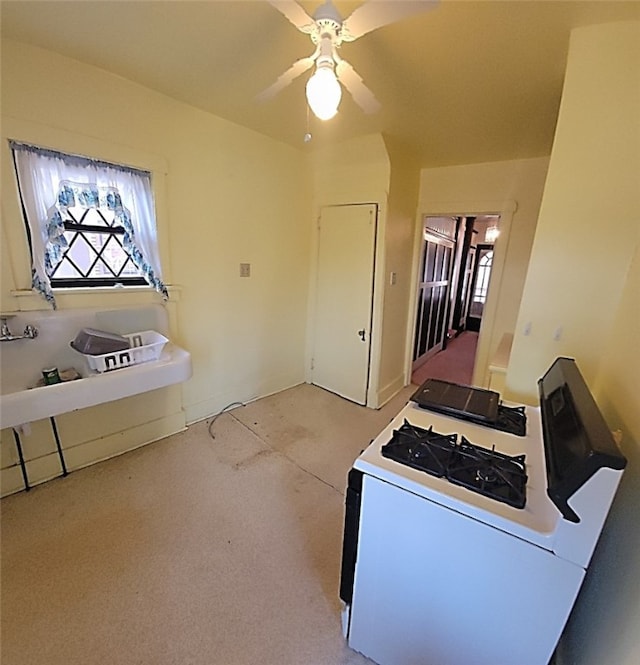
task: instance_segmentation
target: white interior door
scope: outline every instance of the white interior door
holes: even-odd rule
[[[360,404],[366,404],[369,375],[370,344],[377,209],[375,204],[342,205],[323,207],[319,223],[318,262],[315,321],[315,338],[312,365],[312,383]]]

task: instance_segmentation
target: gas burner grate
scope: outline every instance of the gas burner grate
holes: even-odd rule
[[[527,476],[525,468],[525,455],[508,456],[492,449],[482,448],[471,443],[462,435],[462,441],[456,448],[456,453],[448,469],[447,477],[450,482],[457,484],[517,508],[524,508],[526,500],[526,488]]]
[[[525,455],[508,456],[500,452],[475,445],[462,436],[459,444],[457,434],[442,434],[434,431],[431,425],[427,430],[414,425],[405,419],[402,425],[394,431],[391,440],[381,448],[382,455],[394,461],[437,477],[442,477],[453,483],[516,508],[524,508],[526,501],[526,491],[527,477],[525,463]]]
[[[522,437],[526,436],[526,427],[527,419],[524,406],[508,407],[500,403],[498,406],[498,413],[496,421],[492,425],[493,428]]]
[[[455,434],[449,435],[434,432],[432,426],[427,430],[416,426],[405,419],[401,427],[394,431],[391,441],[382,447],[382,455],[390,459],[428,473],[437,477],[445,476],[454,452],[457,438]]]

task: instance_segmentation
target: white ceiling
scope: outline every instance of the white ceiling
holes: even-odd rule
[[[312,53],[313,44],[265,0],[81,1],[1,0],[1,37],[33,44],[100,67],[199,108],[305,150],[370,132],[382,132],[415,148],[423,166],[439,166],[549,155],[561,93],[571,27],[618,20],[640,19],[640,1],[583,0],[442,0],[434,10],[380,29],[341,47],[341,56],[352,64],[382,104],[381,112],[366,116],[345,92],[338,116],[326,123],[308,117],[303,89],[309,74],[300,77],[274,99],[261,105],[254,98],[296,60]],[[335,1],[342,16],[347,16],[363,2]],[[310,14],[321,2],[301,1]],[[314,139],[306,145],[303,140],[308,124]]]

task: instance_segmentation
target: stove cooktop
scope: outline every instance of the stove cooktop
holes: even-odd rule
[[[496,420],[492,422],[485,422],[472,420],[472,422],[497,430],[523,437],[527,435],[527,419],[524,406],[519,406],[509,407],[500,402],[498,408]]]
[[[426,429],[417,426],[405,419],[401,426],[393,431],[391,440],[381,447],[381,454],[389,459],[437,477],[444,477],[450,482],[511,506],[522,509],[526,503],[526,490],[527,478],[524,454],[511,456],[471,443],[465,436],[461,436],[459,443],[457,434],[442,434],[434,431],[432,426]]]
[[[463,436],[448,471],[447,477],[450,482],[464,486],[471,490],[520,509],[524,508],[526,503],[526,491],[527,477],[525,463],[525,455],[509,456],[494,450],[490,450],[473,444]]]
[[[590,530],[596,522],[581,518],[603,502],[610,505],[626,463],[573,360],[559,357],[539,381],[539,406],[525,406],[526,436],[518,436],[451,415],[421,408],[415,401],[409,401],[356,458],[353,468],[368,477],[378,480],[515,536],[586,567],[598,535]],[[490,451],[494,449],[526,467],[525,509],[517,509],[505,502],[472,490],[450,479],[450,458],[440,476],[415,466],[417,459],[428,454],[421,452],[409,462],[399,463],[388,455],[395,430],[400,430],[406,419],[414,427],[448,435],[455,432],[454,453],[460,446],[463,436],[474,445]],[[587,535],[584,540],[575,537],[575,529],[585,525]],[[483,472],[471,477],[474,482],[483,479]]]
[[[420,408],[415,402],[409,401],[363,451],[354,462],[354,467],[365,474],[443,506],[450,508],[473,519],[490,525],[547,549],[551,548],[559,513],[547,494],[544,448],[539,407],[526,406],[527,432],[525,437],[516,436],[471,422]],[[419,428],[449,435],[455,432],[455,446],[460,443],[463,436],[475,445],[489,450],[493,449],[511,457],[526,455],[526,504],[524,509],[519,509],[450,481],[446,475],[440,476],[398,462],[382,453],[382,447],[390,443],[395,430],[400,430],[405,420]]]

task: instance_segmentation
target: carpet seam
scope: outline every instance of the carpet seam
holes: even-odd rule
[[[234,420],[247,429],[272,451],[280,455],[300,470],[321,482],[322,483],[332,489],[340,495],[344,497],[344,492],[334,486],[308,469],[306,469],[290,457],[281,451],[277,450],[261,437],[259,433],[253,429],[248,425],[239,419],[232,413],[225,414],[231,416]]]

